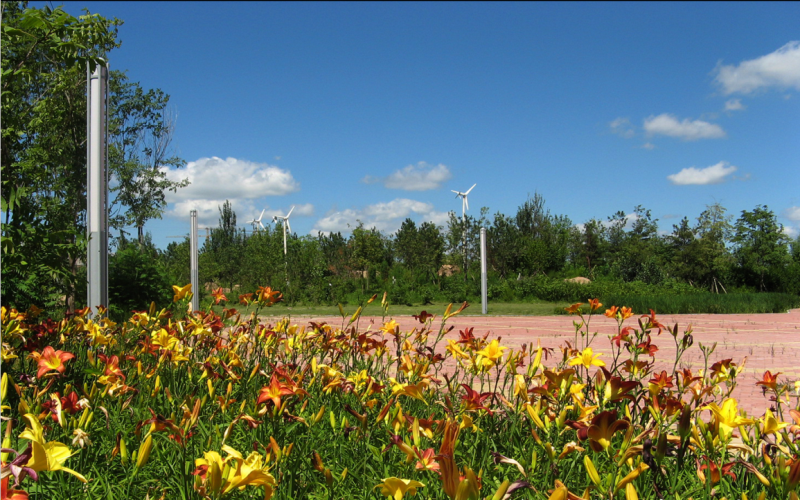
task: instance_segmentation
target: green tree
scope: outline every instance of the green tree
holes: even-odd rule
[[[201,256],[202,262],[200,268],[204,270],[203,274],[212,280],[232,288],[239,276],[244,248],[244,234],[236,228],[236,213],[227,199],[219,209],[220,215],[218,227],[212,230],[204,245]]]
[[[119,21],[106,19],[96,14],[87,14],[76,18],[57,8],[31,9],[26,3],[2,2],[2,40],[0,44],[2,71],[2,142],[0,146],[2,170],[2,245],[4,273],[2,283],[3,303],[23,308],[33,303],[55,308],[66,295],[68,307],[73,307],[79,260],[85,257],[86,107],[86,70],[100,64],[109,51],[118,46],[116,38]]]
[[[735,233],[733,239],[735,247],[735,255],[739,265],[739,270],[743,283],[748,286],[752,286],[762,291],[775,291],[779,288],[783,272],[790,261],[788,242],[788,238],[783,231],[783,225],[777,222],[777,216],[765,206],[758,205],[752,212],[744,211],[734,225]]]
[[[123,71],[112,71],[110,75],[109,120],[109,166],[112,177],[110,191],[113,196],[109,225],[122,233],[124,226],[136,226],[140,245],[144,240],[144,225],[147,220],[160,219],[166,205],[165,192],[188,186],[188,179],[178,182],[170,181],[161,167],[183,167],[186,161],[170,153],[176,118],[167,109],[169,96],[159,89],[144,91],[139,82],[131,82]]]

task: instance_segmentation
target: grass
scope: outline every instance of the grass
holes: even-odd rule
[[[782,313],[794,308],[800,307],[800,297],[791,294],[773,293],[759,293],[717,294],[707,293],[690,295],[665,295],[645,296],[625,295],[604,297],[600,300],[607,305],[624,305],[630,307],[637,313],[643,313],[651,309],[660,314],[745,314],[768,313]]]

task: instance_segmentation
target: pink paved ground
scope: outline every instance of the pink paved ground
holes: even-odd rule
[[[696,370],[703,367],[703,359],[698,343],[708,344],[719,343],[709,362],[730,358],[739,365],[747,358],[744,370],[739,377],[739,384],[733,394],[740,402],[740,407],[757,416],[763,415],[768,403],[756,381],[761,379],[765,371],[782,372],[779,382],[800,380],[800,308],[787,313],[716,315],[707,314],[659,315],[657,319],[666,325],[679,324],[679,339],[685,327],[692,325],[695,344],[684,355],[679,366]],[[474,327],[474,335],[482,335],[488,331],[502,338],[502,345],[518,347],[525,343],[535,345],[538,338],[543,347],[557,348],[565,340],[574,339],[573,316],[457,316],[447,323],[456,327],[448,336],[457,337],[459,329]],[[605,353],[608,361],[611,352],[607,334],[617,334],[616,322],[601,316],[594,316],[590,324],[590,332],[601,332],[592,345],[596,352]],[[663,368],[671,368],[675,351],[674,341],[667,332],[653,338],[653,342],[660,347],[655,359],[663,361]],[[341,317],[296,317],[297,324],[306,321],[325,321],[334,326],[341,325]],[[401,331],[407,331],[419,324],[414,318],[407,316],[394,318],[401,326]],[[381,317],[360,319],[360,330],[365,329],[370,322],[374,322],[373,330],[380,328]],[[625,325],[636,326],[635,316],[626,321]],[[663,369],[659,362],[658,369]]]

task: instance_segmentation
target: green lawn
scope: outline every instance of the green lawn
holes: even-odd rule
[[[526,316],[539,316],[554,315],[557,308],[568,307],[568,303],[545,302],[525,303],[496,303],[490,302],[488,306],[488,316],[505,316],[509,315]],[[260,316],[271,317],[300,316],[340,316],[339,308],[335,306],[315,305],[302,305],[288,306],[284,304],[279,304],[269,308],[265,308],[260,311]],[[419,314],[423,310],[439,316],[445,311],[448,303],[434,303],[433,305],[421,306],[389,305],[389,316],[399,316]],[[383,312],[378,299],[364,308],[362,315],[367,316],[381,316]],[[481,316],[481,302],[470,302],[470,306],[461,313],[466,316]],[[358,304],[349,304],[343,307],[346,314],[353,314],[357,308]],[[255,310],[255,306],[245,307],[237,307],[244,315]],[[220,313],[223,308],[219,306],[214,306],[215,312]],[[454,304],[454,309],[460,306],[460,304]]]

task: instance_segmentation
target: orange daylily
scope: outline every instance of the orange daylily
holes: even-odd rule
[[[264,303],[269,306],[281,301],[283,297],[280,291],[274,290],[270,287],[266,287],[260,286],[258,290],[258,301]]]
[[[75,357],[72,353],[66,352],[59,350],[54,350],[52,347],[48,346],[40,353],[33,353],[32,356],[38,360],[38,367],[37,378],[41,378],[46,373],[53,370],[57,370],[62,375],[66,369],[64,362]]]
[[[594,311],[601,307],[603,304],[599,302],[599,299],[595,298],[588,301],[592,311]]]
[[[773,375],[769,370],[764,373],[761,381],[756,382],[756,385],[762,385],[765,389],[768,388],[774,391],[778,390],[777,389],[777,377],[783,372],[779,372]]]
[[[570,306],[563,309],[569,314],[575,314],[579,313],[580,307],[584,303],[575,303]]]
[[[586,437],[588,437],[590,446],[596,453],[607,449],[611,442],[613,435],[619,430],[627,428],[631,423],[626,420],[618,419],[616,410],[604,411],[597,415],[592,419],[591,424],[586,430]]]
[[[213,291],[211,295],[213,296],[215,301],[215,305],[220,303],[219,302],[223,300],[226,301],[228,300],[226,296],[224,294],[222,288],[218,288]]]

